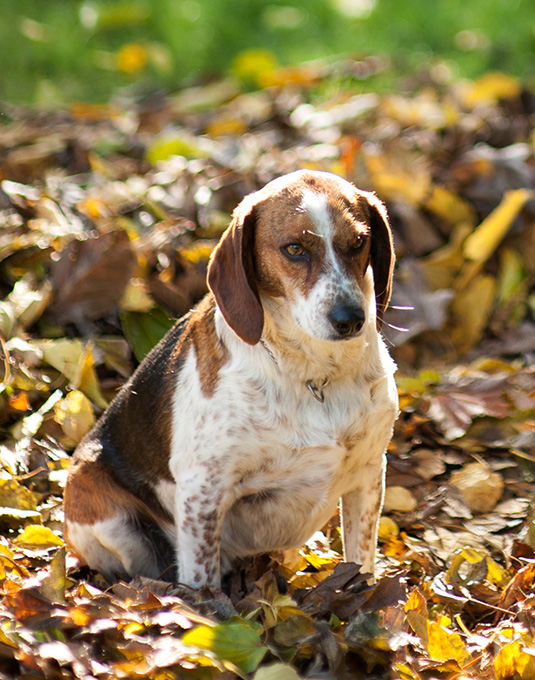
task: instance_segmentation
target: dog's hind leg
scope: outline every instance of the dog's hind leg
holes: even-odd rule
[[[168,573],[174,558],[174,551],[164,527],[153,518],[150,511],[140,500],[117,483],[104,467],[93,461],[83,461],[74,468],[69,476],[64,499],[65,521],[64,528],[65,540],[82,561],[100,572],[109,580],[132,577],[136,575],[158,578],[164,571],[167,579],[175,577],[175,573]]]

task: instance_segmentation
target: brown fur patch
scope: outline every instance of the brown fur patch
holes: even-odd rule
[[[218,383],[220,370],[227,359],[229,353],[217,336],[215,325],[215,315],[216,303],[212,294],[208,294],[190,314],[182,337],[172,351],[170,365],[173,365],[178,357],[184,357],[192,346],[195,351],[200,382],[203,395],[208,398],[213,396]]]
[[[212,397],[218,384],[220,370],[227,358],[228,352],[219,339],[216,333],[214,317],[215,313],[215,303],[211,296],[204,299],[195,312],[202,316],[203,322],[193,325],[191,336],[197,359],[197,365],[202,392],[205,397]],[[194,321],[195,313],[191,319]]]
[[[83,461],[71,467],[64,495],[64,506],[65,514],[69,521],[76,522],[80,524],[92,524],[107,519],[123,512],[130,515],[135,513],[141,504],[139,500],[115,482],[104,465],[94,462]]]

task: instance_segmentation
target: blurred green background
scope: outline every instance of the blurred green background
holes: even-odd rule
[[[490,70],[501,70],[531,81],[535,76],[535,0],[0,0],[0,100],[16,103],[49,104],[78,100],[104,102],[123,88],[174,90],[183,85],[202,82],[211,76],[230,73],[235,57],[250,49],[266,49],[281,65],[347,54],[359,58],[374,54],[384,58],[389,76],[414,74],[435,63],[445,63],[455,77],[475,77]]]

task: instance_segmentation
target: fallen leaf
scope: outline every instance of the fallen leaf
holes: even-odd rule
[[[73,390],[67,394],[65,398],[58,402],[54,407],[55,419],[61,426],[64,432],[73,444],[78,444],[95,422],[95,418],[91,404],[85,395],[80,390]]]
[[[458,633],[449,631],[442,626],[435,622],[431,621],[427,625],[428,632],[427,649],[430,658],[435,661],[446,661],[451,660],[455,661],[462,667],[472,658],[465,644]]]
[[[387,512],[393,511],[398,512],[411,512],[417,507],[417,501],[413,493],[407,488],[399,486],[386,487],[384,502],[384,511]]]
[[[50,548],[64,545],[64,541],[50,529],[48,527],[40,525],[28,525],[14,540],[15,543],[21,547],[30,548]]]
[[[289,665],[281,663],[274,663],[262,667],[258,669],[254,676],[254,680],[299,680],[300,677],[294,668]]]
[[[506,192],[501,202],[495,209],[476,229],[465,241],[463,250],[466,257],[476,262],[484,262],[494,253],[497,247],[511,226],[515,218],[528,201],[533,198],[534,194],[532,190],[524,189],[519,189]]]
[[[450,478],[450,482],[460,490],[465,500],[472,512],[486,513],[492,510],[500,500],[504,487],[503,479],[499,473],[491,471],[485,464],[478,462],[468,464],[459,470],[453,472]]]
[[[54,297],[48,309],[48,313],[55,323],[63,324],[68,322],[81,323],[90,319],[101,318],[117,305],[133,272],[135,261],[129,239],[125,231],[119,230],[83,240],[74,240],[62,251],[57,261],[51,264],[52,283],[54,290]]]
[[[268,648],[262,644],[259,634],[252,626],[244,622],[236,623],[231,622],[218,624],[214,626],[200,626],[186,632],[182,639],[184,644],[211,651],[220,659],[230,661],[246,673],[250,673],[255,670],[265,655]]]

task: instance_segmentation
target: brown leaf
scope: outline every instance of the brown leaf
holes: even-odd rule
[[[118,303],[133,271],[135,260],[126,231],[119,230],[84,240],[74,240],[62,251],[60,259],[51,266],[52,280],[55,296],[48,310],[53,322],[61,324],[71,322],[82,323],[86,320],[104,317]]]

